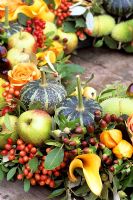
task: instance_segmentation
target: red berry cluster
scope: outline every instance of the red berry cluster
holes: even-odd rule
[[[83,30],[81,29],[79,29],[76,33],[78,37],[80,40],[84,40],[86,37]]]
[[[72,4],[70,1],[66,0],[61,0],[61,3],[59,7],[55,10],[53,10],[55,14],[57,19],[56,24],[59,26],[61,26],[64,20],[69,16],[70,16],[70,12],[69,9]]]
[[[3,84],[2,83],[2,87],[5,88],[5,91],[3,92],[3,96],[5,99],[7,103],[12,103],[13,97],[18,98],[20,94],[19,90],[14,87],[13,85],[8,82],[7,82]],[[15,104],[12,105],[15,106]]]
[[[27,26],[25,30],[26,31],[30,33],[35,37],[36,41],[37,48],[41,48],[44,47],[44,43],[46,39],[46,37],[44,33],[43,34],[43,30],[45,27],[46,22],[40,19],[36,18],[30,20],[27,20],[26,26],[27,24]]]
[[[8,159],[11,155],[12,159],[10,160],[14,160],[15,158],[15,149],[13,147],[13,142],[12,138],[8,138],[7,141],[7,142],[4,147],[4,151],[3,149],[0,153],[0,155],[5,156],[9,155]]]

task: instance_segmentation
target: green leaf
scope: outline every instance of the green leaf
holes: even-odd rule
[[[75,191],[74,192],[76,196],[85,196],[90,190],[87,184],[86,183],[86,182]]]
[[[39,162],[37,157],[35,157],[29,161],[28,164],[32,171],[33,172],[35,172],[38,168]]]
[[[60,165],[63,160],[64,156],[64,150],[61,148],[57,147],[55,148],[51,151],[50,151],[46,157],[44,165],[45,167],[45,169],[50,170],[54,169]]]
[[[4,123],[6,127],[9,131],[12,131],[11,122],[10,121],[9,114],[7,112],[6,115],[4,117]]]
[[[27,109],[23,103],[18,99],[17,98],[13,98],[13,99],[17,104],[18,105],[25,111],[27,111]]]
[[[127,176],[126,175],[126,179],[122,181],[122,186],[123,190],[124,190],[129,187],[133,187],[133,168],[132,166],[130,174]]]
[[[75,20],[76,24],[75,27],[78,28],[85,28],[86,27],[85,20],[82,18],[76,18],[76,22]]]
[[[1,167],[2,171],[7,173],[9,170],[8,168],[3,165]]]
[[[58,188],[63,182],[63,180],[55,180],[55,188]]]
[[[111,36],[106,36],[105,38],[104,36],[104,41],[107,46],[111,49],[117,49],[117,42],[110,37]]]
[[[30,180],[26,179],[24,181],[24,191],[27,192],[30,190]]]
[[[24,26],[26,26],[27,19],[28,21],[30,18],[26,16],[26,15],[22,13],[18,13],[18,20],[19,24],[20,24]]]
[[[94,44],[94,47],[98,48],[103,46],[103,39],[99,40]]]
[[[133,53],[133,45],[132,47],[129,43],[128,45],[126,45],[123,47],[125,51],[129,53]]]
[[[11,168],[7,174],[7,181],[11,180],[16,173],[17,167],[12,167],[14,168]]]
[[[29,110],[42,109],[42,105],[41,102],[38,101],[34,103],[30,103],[29,108]]]
[[[63,146],[62,145],[60,142],[53,140],[48,140],[44,143],[47,145],[59,147]]]
[[[4,177],[4,173],[1,167],[0,168],[0,181],[3,181]]]
[[[75,24],[76,23],[72,22],[65,21],[63,24],[63,28],[64,32],[69,33],[75,33],[76,31]]]
[[[53,198],[58,196],[64,193],[66,190],[65,188],[61,188],[56,190],[55,190],[47,197],[49,198]]]
[[[91,192],[90,194],[85,197],[84,196],[84,200],[96,200],[97,198],[97,196]],[[106,200],[107,200],[107,199],[106,198]]]

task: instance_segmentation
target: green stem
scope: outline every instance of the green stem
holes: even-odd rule
[[[8,17],[8,13],[9,9],[8,11],[8,6],[5,6],[5,18],[4,27],[5,29],[9,29],[10,28],[9,23]]]
[[[82,90],[80,76],[78,75],[76,76],[77,80],[77,84],[78,94],[78,103],[77,110],[82,112],[83,110],[84,112],[84,107],[82,95]]]
[[[41,71],[41,84],[39,84],[43,87],[47,85],[47,83],[46,76],[44,71]]]

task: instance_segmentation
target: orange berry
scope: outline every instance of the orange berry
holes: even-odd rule
[[[30,182],[32,186],[35,186],[36,184],[36,180],[33,178],[31,178]]]

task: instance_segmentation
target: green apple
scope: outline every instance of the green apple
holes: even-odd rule
[[[52,124],[52,119],[50,115],[46,112],[42,110],[28,110],[20,115],[17,126],[18,133],[21,139],[26,143],[31,143],[36,146],[38,146],[42,144],[49,138],[51,130]]]
[[[6,81],[4,79],[0,78],[0,109],[2,109],[6,104],[5,98],[2,96],[4,95],[2,95],[5,90],[6,89],[2,87],[2,83],[3,85]]]
[[[9,49],[12,48],[25,49],[23,50],[27,53],[31,53],[36,51],[36,43],[35,39],[30,33],[26,32],[18,32],[14,34],[8,38],[8,45]]]
[[[7,56],[7,58],[9,61],[13,69],[13,65],[14,66],[20,63],[25,63],[26,61],[26,63],[30,62],[30,56],[27,52],[26,54],[23,49],[13,48],[12,48],[8,51]]]
[[[57,34],[59,37],[59,41],[63,43],[64,43],[65,47],[66,45],[65,52],[66,54],[70,54],[71,53],[77,48],[78,44],[78,38],[76,34],[77,33],[66,33],[64,32],[60,29],[59,28]]]
[[[51,22],[49,22],[47,21],[45,25],[45,30],[44,28],[43,32],[45,35],[50,33],[50,37],[49,35],[50,38],[54,38],[55,35],[57,35],[57,28],[55,24]]]
[[[9,127],[7,127],[5,122],[6,118],[6,116],[4,116],[0,117],[0,148],[3,149],[5,144],[7,143],[7,139],[9,134],[10,139],[11,137],[14,143],[15,143],[18,138],[17,129],[17,122],[18,118],[16,116],[12,115],[8,115],[8,121],[9,121],[8,123]]]

